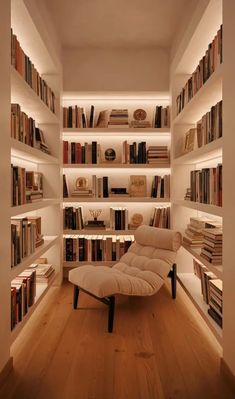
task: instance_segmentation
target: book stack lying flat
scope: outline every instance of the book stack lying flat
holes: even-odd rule
[[[55,272],[55,269],[54,269],[52,264],[42,263],[31,264],[28,270],[34,270],[36,274],[36,284],[44,284],[48,285],[54,276]]]
[[[129,127],[128,118],[128,109],[112,109],[112,110],[109,117],[108,127],[111,128],[124,128]]]
[[[68,262],[73,261],[79,262],[80,261],[118,261],[122,255],[126,252],[134,240],[134,236],[113,236],[91,235],[76,235],[72,236],[64,236],[64,260]]]
[[[209,262],[214,265],[221,265],[222,263],[222,252],[223,236],[222,229],[220,228],[207,228],[203,230],[203,243],[201,251],[201,256]]]
[[[74,197],[92,197],[92,190],[88,188],[83,188],[85,189],[80,188],[82,189],[76,189],[71,192],[71,196]]]
[[[110,228],[113,230],[127,230],[128,228],[128,210],[127,208],[117,207],[111,207],[110,210]]]
[[[154,227],[161,228],[170,228],[170,207],[155,207],[153,211],[153,214],[150,219],[150,223],[149,225]]]
[[[79,230],[84,228],[84,224],[82,212],[82,207],[78,206],[80,207],[65,207],[63,210],[64,229]]]
[[[29,306],[32,306],[35,300],[36,292],[36,274],[34,270],[29,270],[27,269],[16,277],[15,279],[11,281],[11,330],[15,327],[18,322],[22,321],[23,317],[27,314]]]
[[[160,163],[164,164],[165,163],[169,163],[169,154],[168,147],[166,146],[149,146],[147,152],[147,163],[151,164],[152,163]]]
[[[201,247],[203,243],[203,230],[206,226],[206,223],[210,221],[210,219],[203,217],[192,217],[190,218],[190,222],[187,226],[187,228],[185,231],[185,235],[183,238],[183,242],[188,245],[192,247]]]
[[[218,279],[214,279],[209,281],[209,306],[210,306],[208,310],[209,315],[211,316],[220,327],[222,327],[223,321],[223,285],[222,280]]]

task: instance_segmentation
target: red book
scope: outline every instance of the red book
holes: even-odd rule
[[[75,146],[75,161],[77,164],[81,164],[81,145],[80,143],[76,143]]]

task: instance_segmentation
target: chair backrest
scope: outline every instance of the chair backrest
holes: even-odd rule
[[[136,229],[134,234],[135,238],[135,242],[130,246],[128,252],[121,257],[120,261],[130,266],[136,267],[142,270],[147,270],[158,274],[163,278],[167,277],[168,273],[175,261],[177,252],[181,245],[182,241],[181,233],[173,230],[163,229],[153,227],[145,225],[143,225]]]

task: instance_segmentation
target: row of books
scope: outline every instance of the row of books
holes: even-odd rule
[[[41,233],[41,217],[37,216],[29,216],[25,217],[16,217],[11,219],[11,267],[13,267],[20,263],[21,263],[22,259],[26,257],[35,252],[35,250],[38,246],[42,245],[44,241],[43,237]]]
[[[222,164],[218,164],[217,167],[209,168],[204,168],[200,170],[195,170],[190,172],[190,190],[191,194],[190,199],[191,201],[220,206],[222,206]]]
[[[170,175],[165,175],[163,176],[154,176],[153,178],[151,192],[151,197],[160,199],[161,198],[170,198]]]
[[[216,69],[222,62],[222,28],[222,24],[218,30],[217,34],[213,40],[209,45],[204,56],[200,61],[196,69],[188,80],[186,84],[177,97],[176,102],[176,106],[177,114],[179,114],[185,106],[193,97],[209,78]]]
[[[153,213],[150,219],[150,226],[156,227],[159,228],[170,228],[170,207],[155,207],[153,211]]]
[[[51,88],[47,84],[44,79],[42,79],[34,65],[28,56],[24,52],[15,34],[14,35],[11,29],[11,64],[18,72],[28,84],[36,93],[40,98],[49,108],[55,114],[55,95]]]
[[[197,260],[193,259],[194,267],[194,272],[197,277],[201,280],[201,292],[203,296],[204,303],[209,304],[208,313],[220,327],[222,327],[223,321],[223,285],[222,280],[218,279],[214,273],[209,271],[204,265],[200,264]]]
[[[64,236],[64,261],[68,262],[73,261],[73,262],[92,261],[118,261],[124,253],[126,253],[128,249],[134,240],[134,236],[113,236],[91,235],[87,235],[71,236]]]
[[[50,154],[49,149],[45,141],[44,135],[42,130],[37,127],[34,119],[28,116],[25,112],[21,111],[20,104],[11,104],[11,137],[21,142],[30,146],[38,149],[46,153]]]
[[[24,167],[15,166],[11,163],[11,206],[16,206],[34,202],[43,199],[43,177],[42,173],[38,172],[30,171],[26,171]]]
[[[155,111],[153,120],[151,122],[147,117],[147,113],[144,109],[139,109],[134,112],[134,120],[130,120],[128,109],[121,109],[101,110],[96,118],[94,105],[91,105],[89,113],[85,108],[76,105],[74,106],[63,107],[63,128],[109,128],[113,128],[117,127],[122,128],[148,128],[152,127],[159,128],[168,128],[170,125],[170,111],[169,106],[165,107],[157,105]],[[136,112],[138,116],[135,116]]]
[[[27,314],[30,307],[35,303],[36,295],[36,289],[37,285],[43,284],[48,285],[54,276],[55,270],[52,265],[47,263],[47,258],[41,258],[37,260],[38,263],[31,265],[14,279],[11,282],[11,329],[13,330],[16,325],[23,320],[23,317]]]
[[[222,254],[223,236],[222,227],[217,228],[209,229],[204,229],[203,232],[203,242],[201,250],[201,257],[205,259],[210,263],[214,265],[221,265],[222,263]]]

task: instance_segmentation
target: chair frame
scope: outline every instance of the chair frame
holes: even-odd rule
[[[101,302],[105,304],[109,308],[108,315],[108,332],[112,334],[113,328],[114,317],[115,309],[115,296],[112,296],[100,298],[93,294],[76,285],[74,285],[73,304],[73,309],[77,309],[79,294],[80,290],[81,291]],[[176,295],[177,273],[177,265],[174,263],[172,266],[172,268],[169,273],[168,276],[171,280],[171,287],[172,299],[176,299]]]

